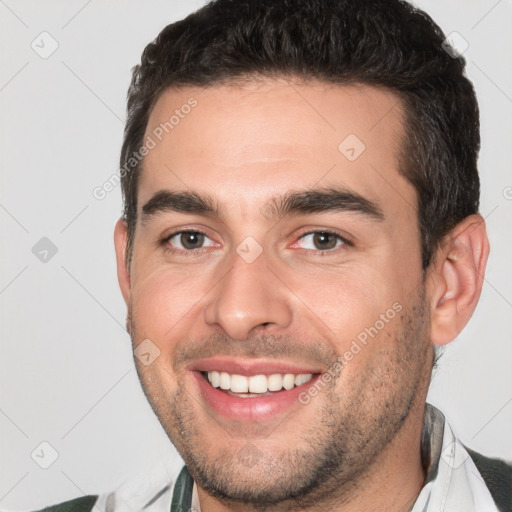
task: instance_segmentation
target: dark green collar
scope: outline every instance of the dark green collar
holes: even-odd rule
[[[193,486],[194,482],[186,466],[184,466],[179,475],[176,481],[173,493],[170,512],[189,512],[191,508]]]

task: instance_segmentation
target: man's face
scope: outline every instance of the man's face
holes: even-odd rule
[[[123,290],[131,315],[131,334],[135,348],[144,341],[159,356],[152,362],[135,359],[144,390],[160,421],[187,464],[198,485],[219,498],[272,504],[301,495],[313,498],[317,489],[342,488],[367,470],[392,445],[417,440],[432,357],[430,346],[414,188],[398,173],[398,157],[403,131],[401,106],[393,94],[370,87],[328,86],[315,83],[300,85],[270,79],[259,83],[168,90],[160,97],[151,114],[146,132],[157,144],[146,156],[139,182],[137,219],[129,284]],[[176,110],[180,111],[179,122],[167,123]],[[192,109],[184,108],[192,97],[198,104]]]

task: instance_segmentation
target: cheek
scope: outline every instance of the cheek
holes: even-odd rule
[[[400,336],[403,313],[405,308],[402,281],[385,269],[385,258],[371,265],[334,268],[332,272],[296,278],[290,287],[295,290],[307,307],[302,309],[302,313],[330,343],[332,347],[342,360],[344,380],[352,382],[355,389],[364,386],[363,375],[378,372],[383,358],[397,350],[396,346]]]
[[[403,390],[409,387],[409,377],[415,379],[418,372],[408,360],[406,355],[409,351],[403,338],[403,309],[391,307],[364,327],[347,342],[341,355],[342,363],[341,377],[338,389],[339,394],[338,399],[350,403],[359,403],[361,410],[368,410],[368,404],[385,403],[395,394],[399,395]]]
[[[137,331],[138,337],[149,338],[163,351],[168,351],[174,344],[171,340],[180,338],[197,316],[200,310],[203,298],[207,295],[209,288],[207,281],[201,272],[184,272],[181,268],[179,272],[168,270],[160,269],[144,275],[138,275],[132,285],[132,316]]]
[[[132,284],[132,317],[134,329],[132,333],[137,371],[151,405],[158,410],[163,406],[162,401],[177,389],[179,378],[172,370],[172,363],[174,359],[178,342],[187,335],[187,330],[196,313],[197,303],[199,299],[194,291],[201,293],[190,276],[160,270],[137,275]],[[146,351],[151,354],[150,364],[143,358]],[[139,351],[143,357],[136,357]]]
[[[348,338],[355,337],[361,330],[373,324],[379,319],[379,315],[391,307],[397,296],[396,290],[384,279],[385,273],[379,268],[369,271],[368,266],[358,265],[332,267],[331,271],[322,268],[322,272],[315,272],[289,273],[283,277],[298,300],[293,301],[298,305],[298,314],[307,316],[310,322],[329,338],[335,338],[346,343]]]

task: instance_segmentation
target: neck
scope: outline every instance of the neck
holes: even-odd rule
[[[267,508],[273,512],[301,511],[306,512],[357,512],[368,510],[375,512],[409,512],[422,488],[425,477],[421,456],[421,437],[425,404],[423,400],[413,406],[401,430],[360,478],[348,489],[344,488],[342,495],[331,482],[327,483],[325,489],[318,489],[317,493],[325,497],[310,507],[297,508],[297,502],[292,500]],[[262,512],[267,509],[250,504],[221,502],[207,493],[199,485],[197,489],[201,512]]]

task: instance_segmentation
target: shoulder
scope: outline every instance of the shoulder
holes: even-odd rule
[[[94,496],[90,495],[68,501],[58,504],[47,507],[36,512],[91,512],[97,500],[98,496]]]
[[[466,449],[481,475],[499,508],[500,511],[512,511],[512,464],[501,459],[488,457],[472,450],[466,447]]]

